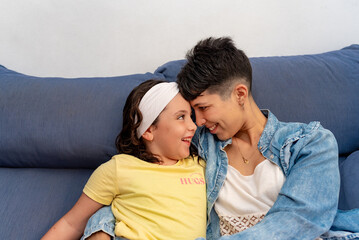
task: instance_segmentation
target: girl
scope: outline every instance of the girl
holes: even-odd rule
[[[123,128],[116,140],[116,146],[120,154],[115,156],[109,161],[97,168],[88,181],[81,196],[75,206],[52,227],[42,239],[80,239],[89,217],[104,205],[110,205],[116,220],[115,236],[127,239],[194,239],[200,237],[205,237],[206,225],[206,193],[204,175],[204,163],[195,156],[190,154],[191,140],[195,132],[196,127],[191,118],[191,108],[189,104],[179,93],[177,84],[154,80],[148,80],[134,89],[128,97],[123,110]]]

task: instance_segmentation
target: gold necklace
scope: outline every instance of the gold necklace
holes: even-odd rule
[[[248,159],[244,157],[239,148],[239,145],[237,140],[236,143],[237,141],[237,146],[236,146],[241,156],[243,163],[248,164],[249,164],[249,160]]]
[[[246,164],[250,163],[249,162],[249,160],[247,159],[240,153],[242,157],[243,162]]]

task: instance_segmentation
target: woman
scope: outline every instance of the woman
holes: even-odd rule
[[[177,80],[181,94],[189,101],[195,112],[198,129],[192,141],[197,147],[199,155],[206,160],[207,208],[207,239],[254,239],[317,239],[359,239],[359,209],[345,212],[337,210],[340,183],[338,164],[338,149],[336,141],[332,133],[317,122],[307,124],[281,122],[268,110],[260,111],[251,93],[252,83],[252,71],[250,62],[244,52],[236,48],[231,38],[208,38],[198,43],[187,55],[187,62],[179,74]],[[95,226],[103,224],[97,220],[89,224]]]

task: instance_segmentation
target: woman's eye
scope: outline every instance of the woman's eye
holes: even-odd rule
[[[178,117],[178,120],[183,120],[184,119],[184,115],[182,115]]]

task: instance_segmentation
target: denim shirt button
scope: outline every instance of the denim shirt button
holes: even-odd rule
[[[274,157],[273,153],[270,157],[270,159],[273,159]]]

